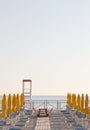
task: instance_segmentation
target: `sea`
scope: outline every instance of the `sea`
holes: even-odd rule
[[[66,96],[32,96],[32,100],[66,100]]]

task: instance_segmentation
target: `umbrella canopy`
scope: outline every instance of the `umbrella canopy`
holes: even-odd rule
[[[86,94],[85,101],[85,108],[88,108],[89,99],[88,98],[88,94]]]
[[[6,104],[7,106],[6,101],[6,95],[4,93],[2,100],[2,118],[6,118],[7,117],[6,108],[7,110]]]
[[[71,93],[68,93],[67,96],[67,103],[70,107],[71,105]],[[25,101],[24,100],[24,102],[25,102]],[[25,106],[25,103],[24,104]]]
[[[16,108],[17,104],[16,96],[17,95],[13,94],[12,101],[12,108],[13,112],[16,112]]]
[[[73,108],[77,109],[76,108],[76,94],[72,94],[72,104]]]
[[[88,94],[86,94],[85,99],[85,113],[88,114],[89,110],[88,105],[89,103]]]
[[[21,107],[22,108],[24,108],[25,104],[25,100],[23,92],[20,97]]]
[[[17,110],[20,110],[20,98],[18,93],[17,96]]]
[[[81,106],[81,101],[80,94],[78,94],[77,97],[77,110],[80,110]]]
[[[11,98],[11,94],[9,94],[8,99],[8,105],[7,114],[12,114],[12,103]]]
[[[81,99],[81,110],[83,113],[84,109],[84,94],[82,94]]]

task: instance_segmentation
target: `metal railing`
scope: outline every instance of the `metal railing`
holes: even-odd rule
[[[28,108],[37,109],[42,108],[53,109],[57,110],[55,109],[59,110],[66,109],[66,100],[35,100],[29,101],[31,100],[26,100],[25,103],[25,107]]]

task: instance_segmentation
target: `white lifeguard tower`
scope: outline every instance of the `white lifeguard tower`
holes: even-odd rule
[[[25,108],[28,109],[32,110],[32,80],[28,79],[25,79],[21,82],[23,83],[22,87],[23,85],[22,90],[23,88],[23,93],[25,97]]]

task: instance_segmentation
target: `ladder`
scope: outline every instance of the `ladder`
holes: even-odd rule
[[[25,79],[21,82],[23,82],[23,88],[22,86],[24,97],[25,95],[25,108],[28,109],[26,108],[32,109],[32,102],[31,104],[32,100],[32,80],[28,79]]]

